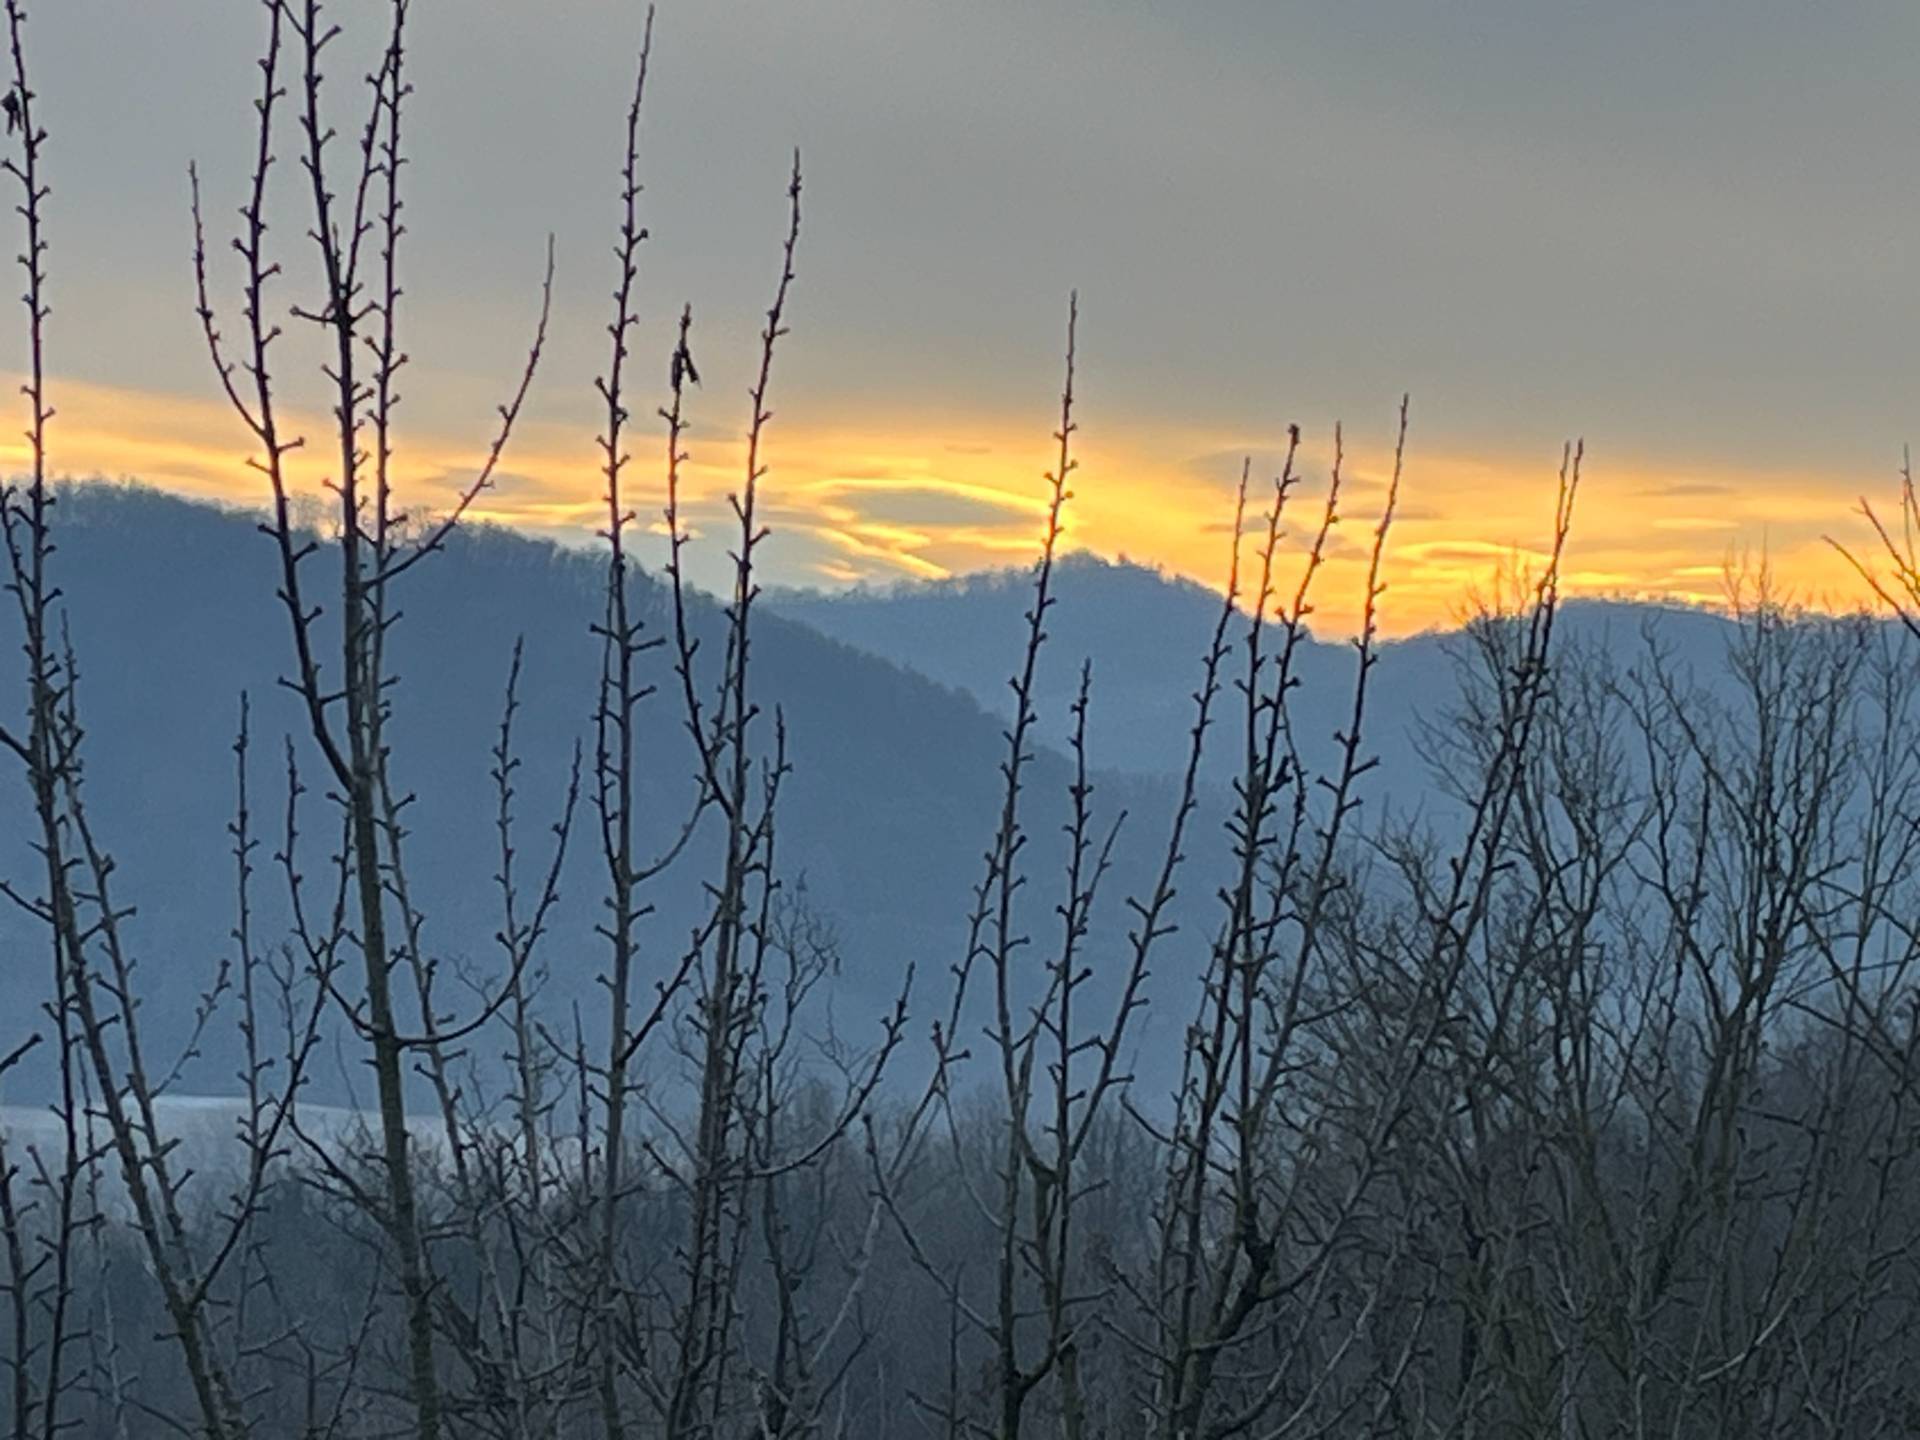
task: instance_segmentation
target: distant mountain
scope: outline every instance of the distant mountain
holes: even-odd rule
[[[1063,557],[1056,567],[1057,603],[1047,613],[1050,663],[1041,672],[1037,705],[1043,734],[1064,745],[1082,659],[1092,661],[1091,744],[1098,764],[1141,774],[1174,773],[1184,764],[1194,689],[1221,606],[1220,596],[1202,586],[1140,566],[1077,553]],[[1029,569],[1006,569],[933,582],[908,582],[836,593],[784,589],[768,594],[774,612],[962,692],[990,712],[1011,715],[1009,677],[1019,659],[1033,593]],[[1346,667],[1341,646],[1314,641],[1300,657],[1306,691],[1317,695],[1331,688]]]
[[[90,794],[140,960],[144,1018],[156,1053],[177,1047],[219,957],[231,953],[233,740],[241,692],[253,697],[256,934],[286,934],[285,886],[271,857],[282,845],[288,735],[307,784],[299,862],[309,876],[324,874],[338,825],[283,675],[289,650],[272,549],[251,518],[124,486],[79,486],[59,504],[57,567],[80,660]],[[964,918],[997,815],[1008,676],[1020,659],[1026,576],[1015,572],[890,591],[770,595],[757,630],[755,696],[785,716],[794,771],[784,795],[777,846],[788,885],[838,930],[843,961],[831,1008],[840,1035],[861,1036],[911,964],[920,976],[913,1033],[924,1036],[964,949]],[[511,647],[525,636],[517,807],[523,870],[544,857],[574,743],[589,739],[602,563],[596,556],[478,528],[408,575],[393,641],[395,775],[411,793],[410,875],[451,998],[470,976],[498,974],[495,797],[489,772]],[[1041,938],[1054,933],[1068,769],[1059,751],[1082,657],[1094,663],[1095,808],[1105,819],[1128,813],[1096,918],[1095,970],[1111,973],[1127,930],[1126,897],[1147,891],[1165,838],[1216,597],[1148,570],[1076,557],[1062,565],[1039,687],[1042,744],[1028,777],[1024,927]],[[1369,821],[1435,803],[1419,735],[1456,702],[1455,637],[1433,634],[1387,646],[1374,684],[1367,748],[1382,761],[1363,787]],[[543,957],[552,976],[542,1002],[554,1023],[570,1031],[574,1006],[595,1025],[605,944],[593,934],[604,877],[584,794],[563,878],[563,907]],[[1203,967],[1223,841],[1232,730],[1224,709],[1201,814],[1189,838],[1178,935],[1159,955],[1155,988],[1178,997]],[[645,657],[662,689],[642,707],[643,803],[655,848],[676,832],[693,794],[689,748],[663,649]],[[1652,625],[1681,662],[1716,674],[1730,626],[1707,614],[1581,604],[1565,612],[1570,638],[1624,656]],[[1351,702],[1352,647],[1313,640],[1302,655],[1294,715],[1309,759],[1325,759]],[[50,967],[44,942],[14,907],[0,905],[0,1047],[37,1022]],[[679,953],[703,903],[700,845],[655,887],[644,939],[648,986]],[[30,891],[34,864],[25,784],[0,766],[0,874]],[[235,1056],[230,1024],[216,1024],[203,1058],[181,1078],[183,1091],[232,1094]],[[365,1099],[365,1079],[347,1047],[316,1076],[315,1100],[349,1104]],[[1186,1020],[1184,998],[1139,1030],[1146,1075]],[[706,658],[720,654],[719,611],[703,602],[694,615]],[[19,668],[0,662],[0,714],[23,710]],[[642,575],[638,593],[656,627],[665,620],[662,589]],[[15,1074],[6,1097],[17,1104],[35,1079]]]
[[[1060,559],[1047,626],[1050,662],[1041,674],[1037,704],[1042,733],[1055,745],[1065,744],[1080,660],[1091,661],[1093,706],[1089,740],[1097,765],[1144,776],[1170,776],[1185,764],[1193,694],[1221,603],[1218,593],[1149,567],[1076,553]],[[774,612],[962,693],[978,705],[1004,717],[1013,714],[1009,678],[1025,633],[1032,592],[1031,570],[1009,569],[938,581],[862,587],[835,593],[806,590],[771,591],[766,602]],[[1379,757],[1383,792],[1414,800],[1428,785],[1420,734],[1455,702],[1460,638],[1456,632],[1430,632],[1384,644],[1370,693],[1367,750]],[[1562,609],[1563,638],[1622,659],[1639,653],[1652,634],[1677,664],[1712,680],[1721,668],[1732,626],[1711,612],[1643,604],[1578,601]],[[1298,687],[1290,701],[1303,748],[1319,763],[1331,760],[1333,735],[1349,722],[1356,663],[1353,645],[1308,636],[1296,652]],[[1230,746],[1215,745],[1209,775],[1225,782],[1235,762]],[[1227,669],[1245,663],[1237,642]]]
[[[285,817],[287,735],[303,768],[302,869],[323,876],[338,827],[294,697],[278,681],[288,670],[287,620],[276,598],[275,552],[251,518],[136,488],[83,484],[57,505],[57,566],[79,655],[89,794],[98,830],[116,858],[116,898],[137,908],[128,928],[140,957],[143,1013],[157,1052],[179,1042],[219,957],[230,953],[236,891],[230,841],[239,695],[252,696],[256,934],[286,934],[285,884],[273,862]],[[921,1015],[930,1016],[964,947],[964,916],[998,812],[996,774],[1004,749],[1000,722],[965,696],[770,612],[757,627],[754,694],[765,710],[760,743],[770,746],[774,709],[785,716],[793,772],[784,790],[777,843],[787,886],[838,929],[844,961],[832,1008],[839,1033],[859,1040],[912,964],[921,975]],[[513,640],[525,636],[517,807],[523,872],[544,860],[574,744],[590,743],[603,561],[493,529],[472,529],[406,577],[393,639],[395,776],[411,793],[410,873],[449,997],[461,993],[460,971],[499,972],[496,799],[489,774]],[[564,875],[562,910],[543,957],[552,972],[545,1005],[566,1029],[575,1003],[594,1024],[606,946],[593,932],[605,883],[588,792],[584,789]],[[655,850],[677,832],[693,795],[692,758],[664,647],[643,657],[660,691],[641,707],[642,804]],[[1105,815],[1134,811],[1110,884],[1116,932],[1124,892],[1140,888],[1172,795],[1164,781],[1112,776],[1094,802]],[[46,946],[15,907],[0,903],[0,1038],[27,1030],[49,990]],[[654,888],[644,938],[649,986],[681,951],[705,901],[700,844]],[[1057,872],[1068,770],[1059,755],[1042,750],[1030,772],[1028,860],[1040,878]],[[0,873],[31,892],[35,860],[25,782],[0,766]],[[232,1091],[231,1025],[216,1025],[206,1056],[181,1081],[188,1090]],[[364,1078],[354,1064],[328,1062],[318,1097],[348,1103],[364,1096]],[[718,609],[702,602],[693,616],[706,662],[723,653]],[[0,660],[0,714],[24,711],[23,677]],[[664,591],[646,575],[636,585],[643,614],[665,635]],[[1029,891],[1032,928],[1048,925],[1056,894],[1037,880]],[[329,558],[309,562],[321,601]]]

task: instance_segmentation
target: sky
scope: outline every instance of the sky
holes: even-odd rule
[[[1068,542],[1220,584],[1243,456],[1264,488],[1291,422],[1303,428],[1308,510],[1343,423],[1349,483],[1317,620],[1350,629],[1403,392],[1413,397],[1402,502],[1388,548],[1383,623],[1397,633],[1449,622],[1502,571],[1539,562],[1564,442],[1584,437],[1588,463],[1566,570],[1581,592],[1717,600],[1731,568],[1767,565],[1785,590],[1814,603],[1858,604],[1864,587],[1827,539],[1865,546],[1859,499],[1893,503],[1916,377],[1920,10],[1888,0],[1367,1],[661,0],[644,125],[639,415],[664,399],[674,316],[691,302],[700,369],[689,478],[705,573],[717,573],[726,494],[741,483],[746,394],[777,269],[792,148],[806,171],[799,275],[776,369],[768,450],[769,580],[816,586],[930,577],[1022,562],[1033,555],[1057,418],[1067,295],[1079,291],[1078,452]],[[480,458],[525,356],[549,233],[558,253],[551,343],[483,518],[584,544],[599,522],[593,378],[604,370],[621,133],[645,12],[635,0],[413,0],[402,468],[418,506],[445,502]],[[245,192],[263,11],[253,0],[41,0],[28,31],[48,149],[56,469],[258,504],[245,433],[222,401],[193,315],[186,166],[198,161],[217,243]],[[358,126],[384,3],[340,0],[330,108],[343,132]],[[283,162],[273,197],[285,305],[313,292],[297,174]],[[326,411],[317,351],[296,335],[283,362],[283,402],[317,434]],[[639,509],[657,511],[662,426],[644,422],[633,444]],[[236,263],[218,253],[213,277],[230,332],[238,326]],[[19,324],[0,329],[0,366],[24,363]]]

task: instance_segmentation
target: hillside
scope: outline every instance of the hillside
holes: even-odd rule
[[[146,1023],[159,1054],[176,1048],[220,956],[230,954],[235,895],[230,836],[234,732],[242,691],[253,699],[256,933],[286,934],[285,886],[272,860],[285,823],[285,736],[304,733],[285,687],[287,640],[274,592],[274,551],[248,518],[137,489],[83,485],[61,503],[59,565],[81,664],[91,797],[143,968]],[[857,1035],[916,966],[919,1033],[945,996],[950,968],[964,952],[964,917],[996,815],[1007,675],[1017,660],[1026,598],[1015,572],[946,584],[827,597],[785,592],[771,598],[758,633],[756,695],[786,719],[793,770],[782,805],[778,846],[788,886],[838,933],[842,967],[834,998],[835,1024]],[[491,761],[512,643],[525,636],[517,810],[523,868],[545,854],[574,744],[588,740],[598,646],[591,633],[602,575],[596,558],[500,532],[475,529],[408,577],[392,646],[398,675],[392,730],[399,779],[412,793],[409,878],[427,919],[426,946],[449,973],[478,982],[498,971],[495,808]],[[1076,558],[1063,566],[1040,681],[1041,748],[1028,778],[1026,926],[1052,928],[1068,772],[1059,752],[1081,657],[1094,661],[1095,810],[1107,820],[1128,811],[1096,918],[1109,967],[1126,932],[1125,898],[1146,891],[1163,845],[1214,596],[1139,568]],[[1362,786],[1364,818],[1441,814],[1419,739],[1456,696],[1452,637],[1434,634],[1386,647],[1373,692],[1367,748],[1382,761]],[[559,1020],[596,1002],[603,946],[593,932],[603,873],[584,796],[563,875],[563,903],[547,950],[546,1010]],[[691,798],[691,757],[663,648],[644,657],[661,689],[642,709],[645,803],[655,849],[674,835]],[[1647,624],[1709,674],[1728,627],[1710,616],[1579,605],[1567,612],[1570,636],[1616,654],[1636,652]],[[1351,699],[1352,647],[1312,641],[1293,702],[1303,751],[1324,761]],[[651,964],[669,965],[695,922],[703,896],[683,866],[656,885],[645,939]],[[1176,992],[1201,970],[1214,881],[1191,879],[1179,902],[1186,930],[1161,952],[1155,984]],[[1229,732],[1221,729],[1187,863],[1200,876],[1223,855]],[[294,745],[307,784],[300,864],[310,876],[325,869],[333,822],[305,739]],[[34,940],[0,968],[0,1012],[32,1014],[46,990],[44,951]],[[33,867],[24,790],[4,791],[4,873],[26,883]],[[213,1026],[206,1055],[181,1077],[186,1090],[231,1089],[232,1027]],[[319,1098],[353,1101],[360,1077],[334,1063],[315,1079]],[[718,655],[717,612],[703,605],[695,622]],[[0,703],[17,712],[21,680],[6,675]],[[643,578],[643,602],[660,622],[662,591]],[[9,908],[0,934],[19,934],[20,916]]]
[[[1060,561],[1047,628],[1056,659],[1040,679],[1040,728],[1057,745],[1066,739],[1079,657],[1092,661],[1096,716],[1091,743],[1098,764],[1144,776],[1173,775],[1184,762],[1199,664],[1219,613],[1219,595],[1197,584],[1144,566],[1079,553]],[[933,582],[911,582],[832,593],[800,590],[770,591],[768,608],[789,619],[955,690],[990,712],[1011,715],[1008,662],[1023,634],[1032,578],[1025,569],[1012,568]],[[1370,705],[1369,750],[1380,757],[1384,791],[1414,802],[1431,779],[1421,755],[1421,729],[1444,715],[1457,692],[1458,632],[1435,631],[1383,643]],[[1709,612],[1630,603],[1578,601],[1566,604],[1561,621],[1564,641],[1627,663],[1656,636],[1664,655],[1708,684],[1717,684],[1731,625]],[[1301,683],[1290,700],[1302,746],[1321,763],[1330,758],[1332,737],[1350,714],[1355,663],[1352,644],[1308,635],[1297,651],[1294,670]],[[1209,772],[1219,784],[1229,782],[1233,756],[1220,745]]]
[[[287,734],[303,768],[302,869],[323,873],[335,823],[289,691],[285,617],[274,597],[276,554],[249,518],[137,489],[83,485],[60,504],[58,565],[80,662],[93,817],[118,866],[115,881],[144,970],[146,1022],[160,1054],[176,1046],[219,957],[230,953],[235,894],[231,841],[235,730],[242,691],[253,703],[256,933],[285,934],[284,884],[272,860],[284,825]],[[1004,748],[1000,723],[964,695],[770,613],[757,630],[755,694],[767,712],[785,716],[793,772],[783,793],[778,846],[788,887],[838,931],[843,967],[834,1005],[837,1023],[856,1034],[895,992],[907,964],[938,988],[963,949],[966,906],[998,808],[992,782]],[[411,884],[429,920],[425,942],[449,971],[497,972],[498,860],[491,761],[514,638],[527,641],[515,746],[523,757],[516,806],[524,868],[546,855],[574,744],[588,744],[599,651],[592,633],[603,572],[596,558],[500,532],[474,529],[408,577],[392,645],[398,684],[391,729],[399,781],[417,797],[408,813]],[[605,875],[584,790],[563,878],[563,906],[546,951],[552,1014],[595,1003],[603,946],[592,931]],[[691,755],[664,646],[642,658],[659,690],[640,710],[649,844],[660,850],[678,830],[692,796]],[[1145,883],[1144,859],[1168,805],[1165,783],[1114,776],[1095,804],[1136,813],[1116,855],[1112,895]],[[684,865],[656,886],[645,936],[651,963],[664,966],[679,954],[704,900]],[[1043,876],[1054,866],[1067,773],[1059,756],[1042,751],[1031,772],[1030,864]],[[0,968],[0,1014],[34,1014],[47,988],[42,944],[32,941]],[[31,882],[27,795],[19,783],[0,794],[6,876]],[[231,1027],[217,1026],[207,1057],[182,1078],[186,1089],[229,1089]],[[694,618],[708,658],[721,653],[717,611],[703,605]],[[325,1098],[351,1099],[359,1078],[333,1067],[321,1079]],[[661,590],[643,577],[639,592],[656,625],[665,620]],[[22,707],[20,676],[0,675],[0,708]],[[1053,900],[1036,885],[1032,902],[1040,924]],[[8,906],[0,934],[18,934],[22,917]]]

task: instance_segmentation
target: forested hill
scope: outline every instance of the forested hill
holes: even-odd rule
[[[143,1015],[156,1053],[177,1050],[220,958],[231,954],[237,890],[231,836],[240,696],[251,697],[255,935],[287,934],[283,849],[289,753],[301,768],[300,867],[312,885],[329,870],[339,823],[289,690],[287,620],[276,598],[277,555],[252,518],[134,488],[87,484],[67,491],[57,510],[57,565],[80,666],[88,792],[142,969]],[[907,965],[917,967],[916,1032],[938,1011],[965,946],[968,908],[999,810],[1006,678],[1018,662],[1027,597],[1016,574],[839,598],[775,595],[759,619],[754,659],[761,742],[770,750],[774,712],[784,717],[791,770],[780,803],[776,854],[788,893],[837,936],[834,1027],[856,1040],[894,996]],[[395,775],[407,793],[409,883],[427,921],[422,940],[461,996],[500,971],[497,808],[492,759],[513,645],[523,638],[515,809],[523,884],[544,865],[575,745],[591,746],[603,566],[595,556],[478,528],[406,576],[392,646]],[[1215,598],[1138,568],[1075,558],[1063,565],[1039,679],[1040,747],[1027,777],[1025,927],[1054,929],[1069,771],[1062,751],[1081,658],[1093,659],[1094,812],[1102,825],[1127,812],[1096,910],[1095,965],[1125,942],[1128,897],[1147,893],[1163,850]],[[1367,750],[1382,762],[1359,786],[1366,819],[1443,810],[1419,737],[1454,707],[1458,645],[1445,635],[1389,645],[1374,681]],[[583,786],[544,966],[552,973],[542,1003],[566,1027],[576,1003],[592,1016],[605,949],[593,931],[606,881],[589,791]],[[667,847],[692,803],[694,763],[666,645],[641,657],[659,691],[641,705],[643,805],[652,851]],[[1229,793],[1221,760],[1185,847],[1190,878],[1175,909],[1185,928],[1157,957],[1154,985],[1176,995],[1202,971]],[[1628,654],[1652,622],[1680,659],[1712,673],[1728,627],[1710,616],[1571,606],[1568,633]],[[1323,761],[1350,701],[1351,647],[1312,641],[1293,702],[1302,748]],[[708,901],[685,864],[651,886],[645,962],[665,974]],[[33,1014],[48,989],[44,941],[9,908],[0,1011]],[[33,891],[28,793],[0,791],[6,873]],[[229,1092],[234,1028],[217,1024],[179,1083],[185,1091]],[[318,1098],[353,1099],[362,1077],[331,1063],[315,1079]],[[723,650],[715,609],[697,614],[707,665]],[[664,637],[663,593],[649,580],[639,591]],[[1183,1023],[1172,1013],[1140,1026],[1135,1039],[1151,1053],[1158,1027]],[[5,676],[7,713],[20,713],[22,680]],[[1217,752],[1235,749],[1224,718],[1213,736]]]
[[[1144,775],[1171,775],[1184,765],[1198,663],[1218,618],[1220,598],[1202,585],[1141,565],[1076,553],[1059,561],[1047,626],[1056,659],[1039,677],[1041,732],[1060,745],[1069,733],[1078,657],[1091,659],[1096,712],[1089,743],[1099,764]],[[963,692],[989,711],[1011,714],[1007,659],[1031,601],[1031,573],[1011,568],[932,582],[903,582],[836,592],[790,589],[769,592],[768,608],[825,634]],[[1429,777],[1419,754],[1421,730],[1452,703],[1461,651],[1459,632],[1443,629],[1383,643],[1367,741],[1398,794],[1416,796]],[[1676,669],[1714,684],[1725,659],[1730,625],[1711,612],[1637,603],[1572,601],[1561,612],[1562,636],[1578,648],[1599,651],[1625,664],[1644,653],[1651,639]],[[1291,697],[1296,733],[1307,747],[1327,745],[1351,709],[1355,661],[1351,643],[1308,635],[1298,646],[1293,665],[1301,684]],[[1213,749],[1215,778],[1226,781],[1236,760],[1230,745]],[[1230,664],[1245,666],[1237,647]]]
[[[129,927],[142,968],[144,1018],[156,1052],[176,1049],[220,957],[231,953],[237,889],[231,841],[240,696],[251,697],[255,935],[287,934],[286,882],[273,857],[283,847],[290,734],[302,781],[300,868],[322,898],[340,823],[290,690],[287,618],[276,597],[278,554],[251,518],[137,488],[85,484],[67,491],[56,511],[58,570],[80,668],[88,789],[97,833],[116,858],[115,901],[137,909]],[[753,680],[758,742],[771,755],[775,712],[785,720],[790,766],[778,810],[777,856],[788,894],[837,932],[841,963],[834,1024],[858,1040],[894,994],[909,963],[937,986],[963,951],[969,896],[996,818],[1003,724],[963,695],[770,613],[757,621]],[[493,754],[515,639],[523,639],[515,805],[522,885],[536,886],[563,802],[573,747],[583,745],[590,774],[604,563],[593,555],[476,527],[406,575],[391,641],[394,773],[407,793],[409,879],[427,921],[424,949],[478,981],[500,971],[497,809]],[[574,1003],[595,1016],[605,945],[593,934],[606,884],[589,784],[582,784],[553,933],[546,946],[547,1006],[566,1027]],[[658,691],[639,706],[644,848],[662,853],[679,832],[694,797],[694,760],[667,644],[639,659]],[[650,889],[644,963],[666,974],[707,904],[694,851]],[[1101,784],[1096,806],[1139,816],[1117,853],[1113,891],[1143,883],[1146,840],[1169,807],[1167,785],[1115,776]],[[36,1013],[49,986],[44,941],[9,907],[0,1012]],[[1068,771],[1059,755],[1043,749],[1031,766],[1031,863],[1043,872],[1055,863]],[[0,795],[6,873],[33,891],[29,795],[23,782]],[[186,1090],[230,1090],[232,1026],[209,1026],[208,1056],[181,1078]],[[717,609],[702,603],[693,619],[707,676],[724,650]],[[636,590],[658,636],[668,637],[663,591],[644,576]],[[326,1098],[344,1098],[361,1077],[331,1067],[315,1081]],[[0,678],[7,714],[24,707],[21,676]],[[1017,659],[1018,636],[1007,636],[1007,666]]]

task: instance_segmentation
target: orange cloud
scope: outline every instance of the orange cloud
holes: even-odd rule
[[[930,577],[1019,563],[1036,552],[1054,452],[1042,421],[976,417],[962,424],[904,416],[812,425],[781,416],[768,437],[762,513],[776,534],[764,553],[773,580],[839,586],[873,578]],[[1821,476],[1667,471],[1654,463],[1589,460],[1565,577],[1571,592],[1716,603],[1729,564],[1760,553],[1785,587],[1807,602],[1851,606],[1867,598],[1860,580],[1824,536],[1863,546],[1871,537],[1838,487]],[[1227,570],[1232,497],[1243,452],[1259,457],[1248,505],[1256,513],[1268,502],[1277,443],[1132,422],[1108,429],[1086,417],[1066,520],[1066,544],[1149,563],[1218,586]],[[1408,457],[1397,521],[1389,540],[1382,622],[1393,633],[1452,622],[1497,573],[1538,569],[1549,535],[1559,456],[1425,454],[1414,439]],[[133,478],[199,498],[253,505],[264,500],[262,479],[247,467],[249,437],[223,402],[58,381],[51,461],[60,473]],[[498,483],[474,508],[478,519],[587,544],[605,523],[604,482],[593,437],[529,416],[508,451]],[[1342,516],[1316,589],[1315,625],[1334,632],[1357,624],[1368,552],[1391,458],[1385,435],[1358,444],[1350,435]],[[727,499],[743,480],[744,440],[734,429],[695,427],[684,477],[684,507],[711,569],[721,563],[717,536],[733,523]],[[469,480],[485,443],[413,431],[396,457],[403,500],[426,511],[447,504]],[[1322,502],[1328,453],[1324,437],[1302,450],[1303,485],[1285,516],[1279,587],[1289,593]],[[661,439],[637,434],[624,497],[646,529],[659,532]],[[318,496],[325,473],[324,446],[291,457],[295,486]],[[0,441],[0,468],[24,467],[24,441]],[[324,418],[294,415],[288,423],[322,435]]]

